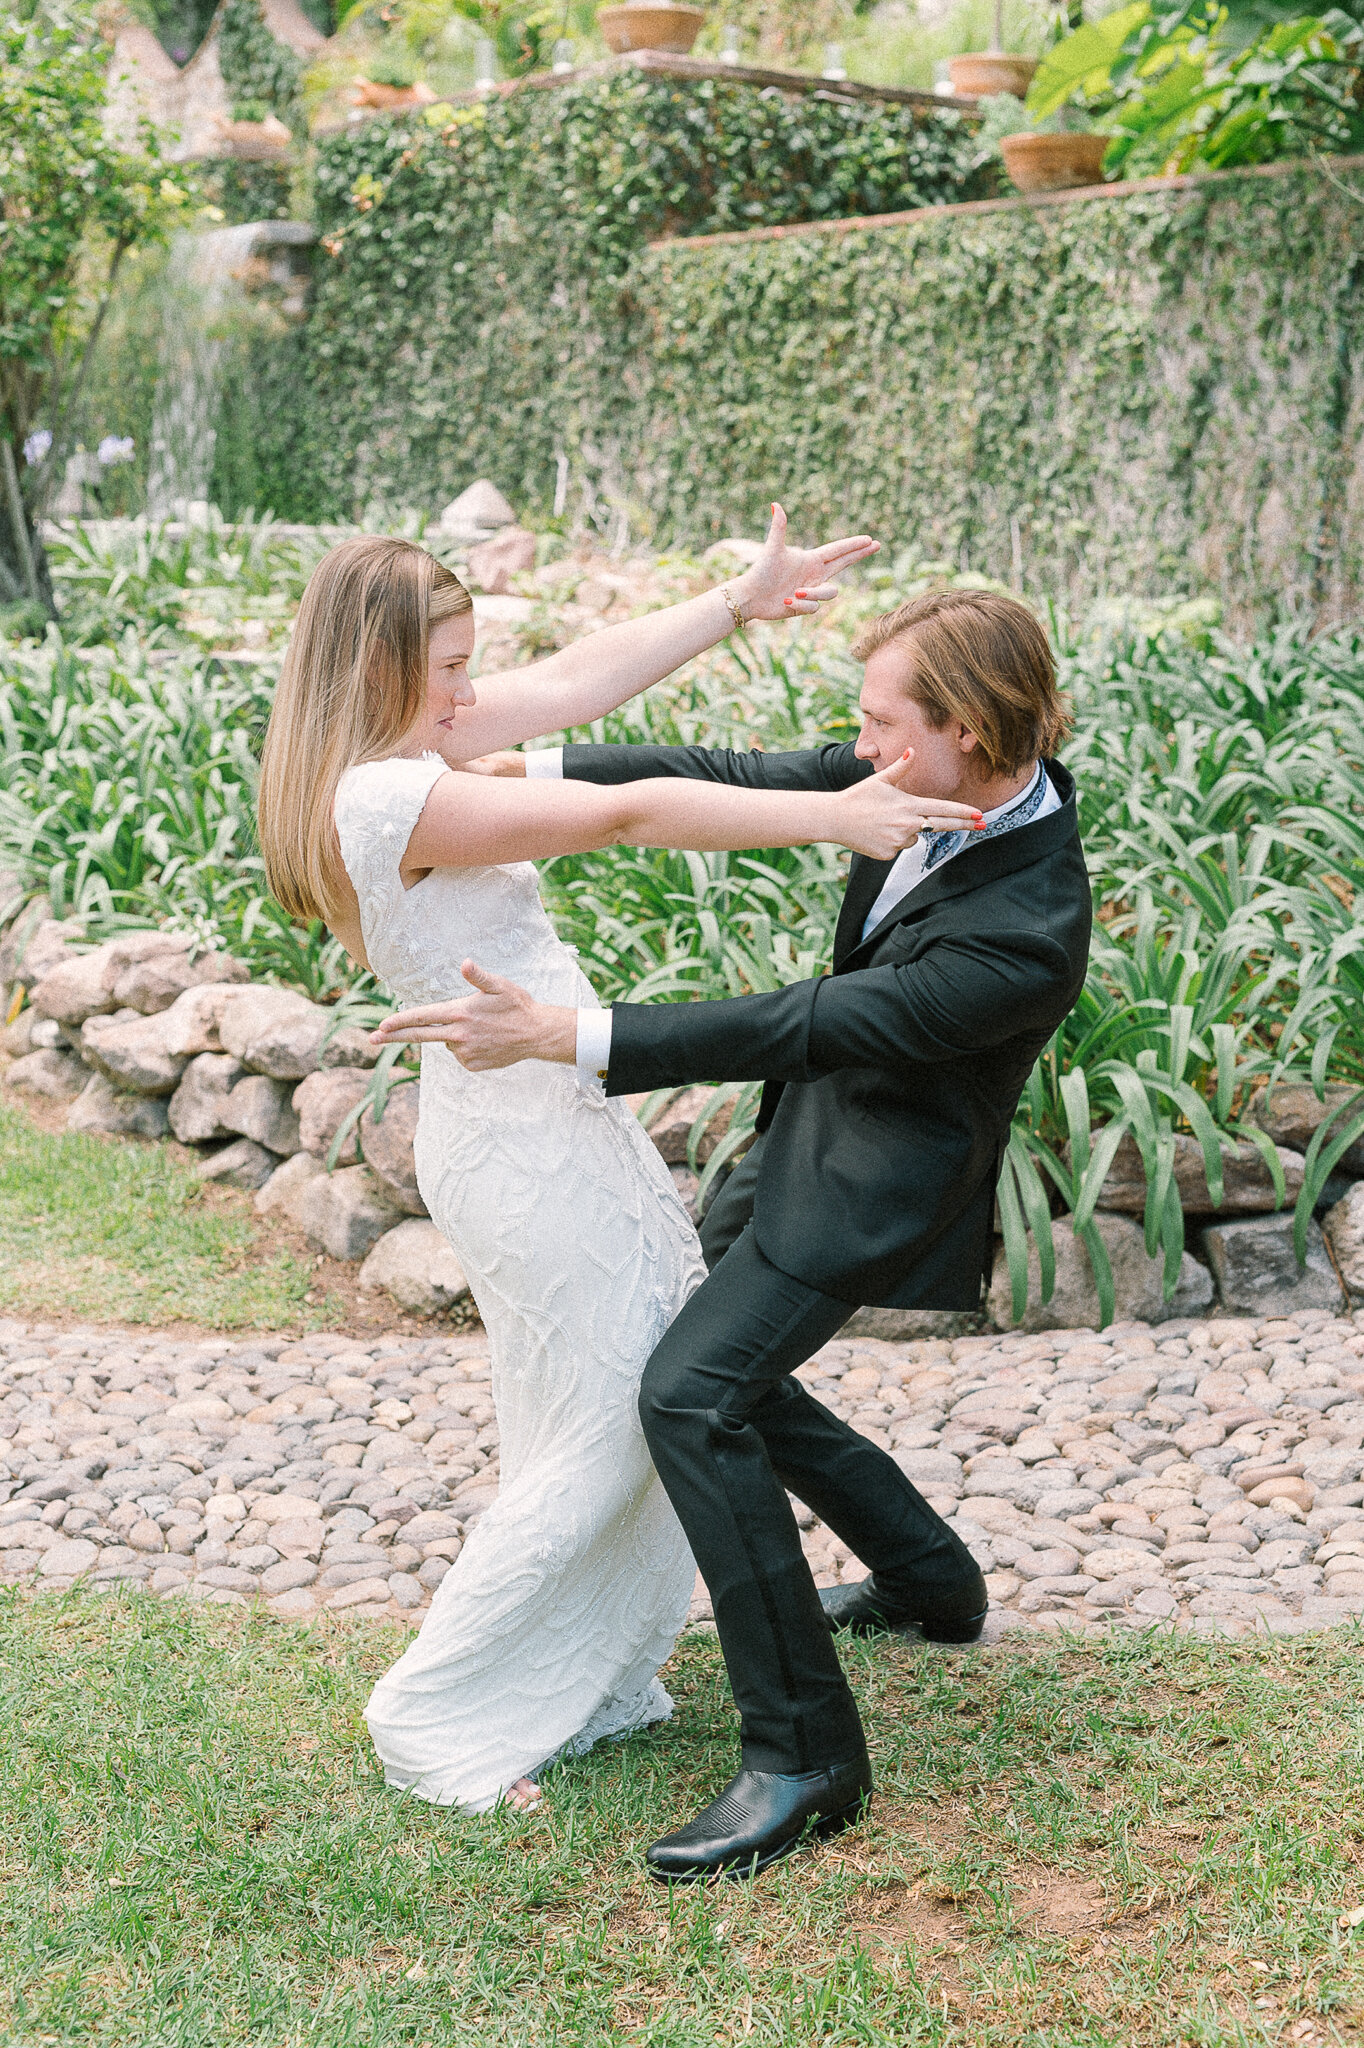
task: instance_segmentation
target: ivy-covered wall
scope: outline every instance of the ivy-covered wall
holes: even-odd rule
[[[662,530],[701,539],[755,527],[778,485],[803,528],[866,527],[919,551],[1072,598],[1216,588],[1235,614],[1267,598],[1318,614],[1350,610],[1364,594],[1364,246],[1360,235],[1364,164],[1188,181],[1108,199],[985,209],[893,226],[653,249],[632,280],[649,331],[648,372],[623,433]]]
[[[282,512],[348,516],[368,502],[437,506],[478,473],[492,474],[515,500],[542,516],[553,509],[563,455],[572,466],[571,507],[608,517],[631,494],[619,453],[648,390],[652,323],[630,280],[651,237],[933,205],[990,191],[994,173],[977,165],[972,123],[958,112],[781,92],[723,79],[684,80],[629,69],[406,120],[378,119],[320,146],[314,182],[321,243],[307,335],[280,358],[267,350],[236,388],[255,407],[232,421],[222,446],[252,444],[258,482]],[[297,402],[285,403],[289,364],[297,366]]]

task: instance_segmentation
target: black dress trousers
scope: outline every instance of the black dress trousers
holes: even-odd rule
[[[863,1730],[803,1553],[787,1492],[806,1503],[887,1586],[920,1592],[959,1582],[974,1569],[968,1551],[913,1487],[891,1457],[821,1406],[791,1374],[833,1336],[853,1311],[847,1302],[819,1292],[775,1268],[758,1249],[750,1219],[762,1145],[760,1138],[713,1203],[701,1234],[710,1276],[684,1307],[648,1361],[641,1384],[640,1413],[651,1452],[708,1587],[741,1725],[742,1762],[753,1770],[798,1773],[857,1757],[864,1744]]]

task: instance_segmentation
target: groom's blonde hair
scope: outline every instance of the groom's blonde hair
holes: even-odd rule
[[[472,599],[462,583],[430,554],[408,541],[366,534],[346,541],[325,555],[307,583],[278,685],[264,743],[258,797],[258,831],[268,883],[277,901],[295,918],[328,920],[346,900],[344,872],[333,814],[337,786],[349,767],[390,755],[418,718],[425,697],[430,626],[472,610]]]

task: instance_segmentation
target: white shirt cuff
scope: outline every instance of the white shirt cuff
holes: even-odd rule
[[[610,1058],[612,1034],[612,1012],[610,1008],[593,1009],[581,1008],[577,1010],[576,1067],[580,1078],[596,1085],[604,1084]]]
[[[562,779],[563,773],[562,759],[563,747],[538,749],[524,753],[526,779]]]

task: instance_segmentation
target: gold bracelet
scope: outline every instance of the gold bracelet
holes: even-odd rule
[[[741,632],[745,629],[747,622],[740,606],[733,596],[727,586],[721,586],[721,594],[734,622],[734,629]]]

